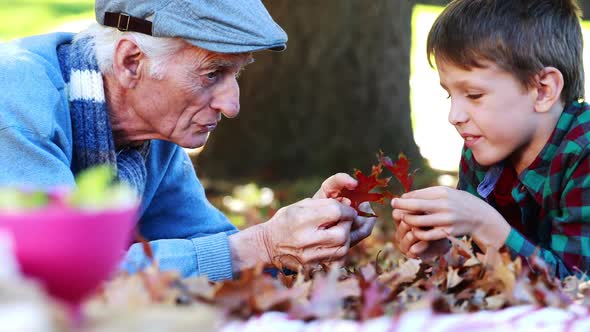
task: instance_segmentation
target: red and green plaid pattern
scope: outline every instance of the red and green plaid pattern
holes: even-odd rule
[[[590,104],[575,102],[565,108],[549,140],[532,164],[519,175],[519,182],[512,190],[512,196],[520,208],[523,224],[528,226],[520,229],[532,229],[528,234],[522,234],[513,227],[506,241],[506,246],[515,254],[527,259],[534,254],[544,259],[554,274],[561,278],[573,274],[582,275],[590,270]],[[479,196],[477,189],[486,174],[487,169],[477,164],[470,150],[464,147],[460,165],[460,176],[458,188]]]

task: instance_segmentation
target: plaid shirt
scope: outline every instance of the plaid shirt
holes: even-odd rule
[[[523,234],[513,227],[505,243],[514,255],[519,255],[527,261],[535,252],[547,263],[552,273],[561,278],[575,273],[582,276],[584,272],[590,272],[590,104],[575,102],[565,108],[550,138],[533,163],[518,176],[518,183],[512,187],[511,195],[521,212],[520,229],[530,230],[529,234]],[[461,159],[458,189],[467,191],[485,200],[495,208],[491,194],[503,171],[503,163],[485,168],[476,162],[470,149],[464,148]]]

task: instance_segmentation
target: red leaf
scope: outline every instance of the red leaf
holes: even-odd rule
[[[383,204],[386,195],[383,193],[375,192],[371,192],[373,189],[381,187],[387,187],[390,178],[379,178],[382,172],[382,165],[380,162],[377,166],[373,166],[371,174],[368,176],[364,175],[360,170],[355,170],[354,175],[358,182],[357,186],[354,190],[342,189],[341,196],[351,200],[351,206],[356,209],[360,216],[373,217],[376,215],[363,212],[359,210],[359,205],[363,202],[377,202]]]
[[[368,281],[363,279],[359,284],[361,288],[361,301],[362,299],[361,319],[366,320],[382,316],[385,312],[384,303],[390,292],[387,288],[376,280]]]
[[[409,172],[409,161],[403,152],[399,154],[398,159],[395,163],[388,157],[381,151],[379,155],[379,159],[380,163],[392,172],[392,173],[401,184],[406,192],[410,191],[413,181],[414,174]]]
[[[384,190],[377,192],[371,192],[376,188],[384,188],[388,186],[390,178],[380,178],[384,166],[389,169],[402,185],[406,193],[410,190],[413,180],[413,174],[408,174],[409,166],[409,162],[403,153],[399,153],[399,158],[395,163],[381,151],[378,155],[378,164],[372,166],[372,170],[369,176],[364,175],[360,170],[355,170],[354,175],[358,182],[357,187],[353,190],[345,189],[341,191],[341,196],[351,200],[351,206],[357,210],[359,216],[370,217],[376,217],[376,215],[364,212],[359,210],[359,205],[363,202],[376,202],[384,205],[385,199],[390,199],[396,197],[391,192]]]

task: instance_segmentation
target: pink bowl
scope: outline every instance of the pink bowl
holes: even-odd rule
[[[136,220],[137,208],[95,212],[82,211],[60,206],[50,206],[39,210],[20,212],[0,212],[0,232],[6,232],[13,240],[17,259],[24,274],[40,281],[46,288],[50,294],[71,304],[76,305],[94,290],[115,271],[126,250],[130,244],[131,236]]]

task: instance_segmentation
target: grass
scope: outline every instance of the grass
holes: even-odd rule
[[[9,40],[30,35],[45,33],[65,23],[75,21],[92,19],[94,16],[94,0],[0,0],[0,40]]]

